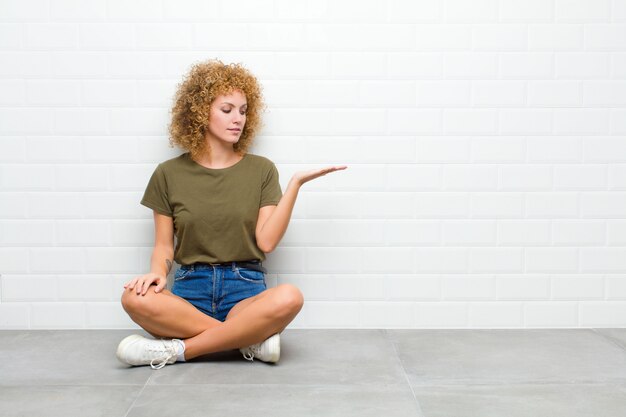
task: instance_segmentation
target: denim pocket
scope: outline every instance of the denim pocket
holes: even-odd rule
[[[258,271],[252,269],[236,267],[235,270],[235,276],[240,279],[250,282],[259,283],[264,283],[265,277],[264,272]]]
[[[174,278],[174,281],[178,281],[183,279],[187,277],[192,270],[190,269],[186,269],[180,268],[176,270]]]

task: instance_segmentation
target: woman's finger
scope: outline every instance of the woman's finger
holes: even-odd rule
[[[156,291],[154,292],[159,292],[161,287],[161,281],[162,280],[158,279],[153,282],[156,284],[154,290]]]
[[[335,171],[342,170],[347,168],[347,166],[332,166],[319,169],[315,169],[308,171],[302,171],[295,174],[295,177],[298,178],[301,183],[302,184]]]
[[[145,295],[150,285],[150,281],[149,280],[145,280],[142,286],[141,294],[142,296]]]
[[[348,167],[346,166],[336,166],[332,167],[329,167],[322,170],[321,172],[325,173],[324,174],[340,170],[346,169]]]

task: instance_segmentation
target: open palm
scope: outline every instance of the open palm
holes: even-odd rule
[[[342,170],[346,169],[348,167],[344,165],[342,166],[333,166],[320,169],[316,169],[305,171],[300,171],[295,173],[292,178],[295,181],[300,185],[319,177],[335,171]]]

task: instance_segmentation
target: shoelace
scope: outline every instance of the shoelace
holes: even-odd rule
[[[259,355],[258,354],[260,350],[261,344],[256,344],[248,347],[247,347],[243,353],[244,358],[250,361],[254,360],[255,355]]]
[[[173,343],[168,346],[162,338],[161,340],[162,346],[157,345],[156,343],[148,345],[148,352],[162,353],[162,356],[157,356],[151,360],[150,365],[152,369],[160,369],[164,367],[172,357],[176,357],[177,353]],[[155,361],[159,361],[155,367],[154,363]]]

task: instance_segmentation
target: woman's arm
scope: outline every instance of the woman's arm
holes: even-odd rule
[[[155,241],[150,264],[150,272],[146,274],[139,276],[126,283],[123,288],[132,289],[136,288],[136,294],[145,295],[152,283],[156,282],[155,292],[161,291],[166,285],[167,276],[171,269],[173,264],[174,244],[173,219],[168,216],[160,214],[154,210],[155,237]]]
[[[261,208],[259,214],[259,219],[257,223],[256,237],[257,245],[264,253],[269,253],[273,251],[280,241],[287,229],[299,190],[301,185],[292,178],[286,190],[277,206],[266,206]]]
[[[291,179],[286,190],[277,206],[268,206],[261,208],[256,230],[256,239],[258,247],[265,253],[269,253],[274,250],[282,238],[287,229],[300,187],[305,183],[311,180],[335,171],[346,169],[346,165],[306,171],[296,172]]]
[[[155,242],[151,259],[151,267],[150,271],[163,278],[158,284],[155,290],[158,293],[166,284],[166,279],[173,265],[174,243],[174,235],[173,218],[158,213],[154,210],[155,238]]]

